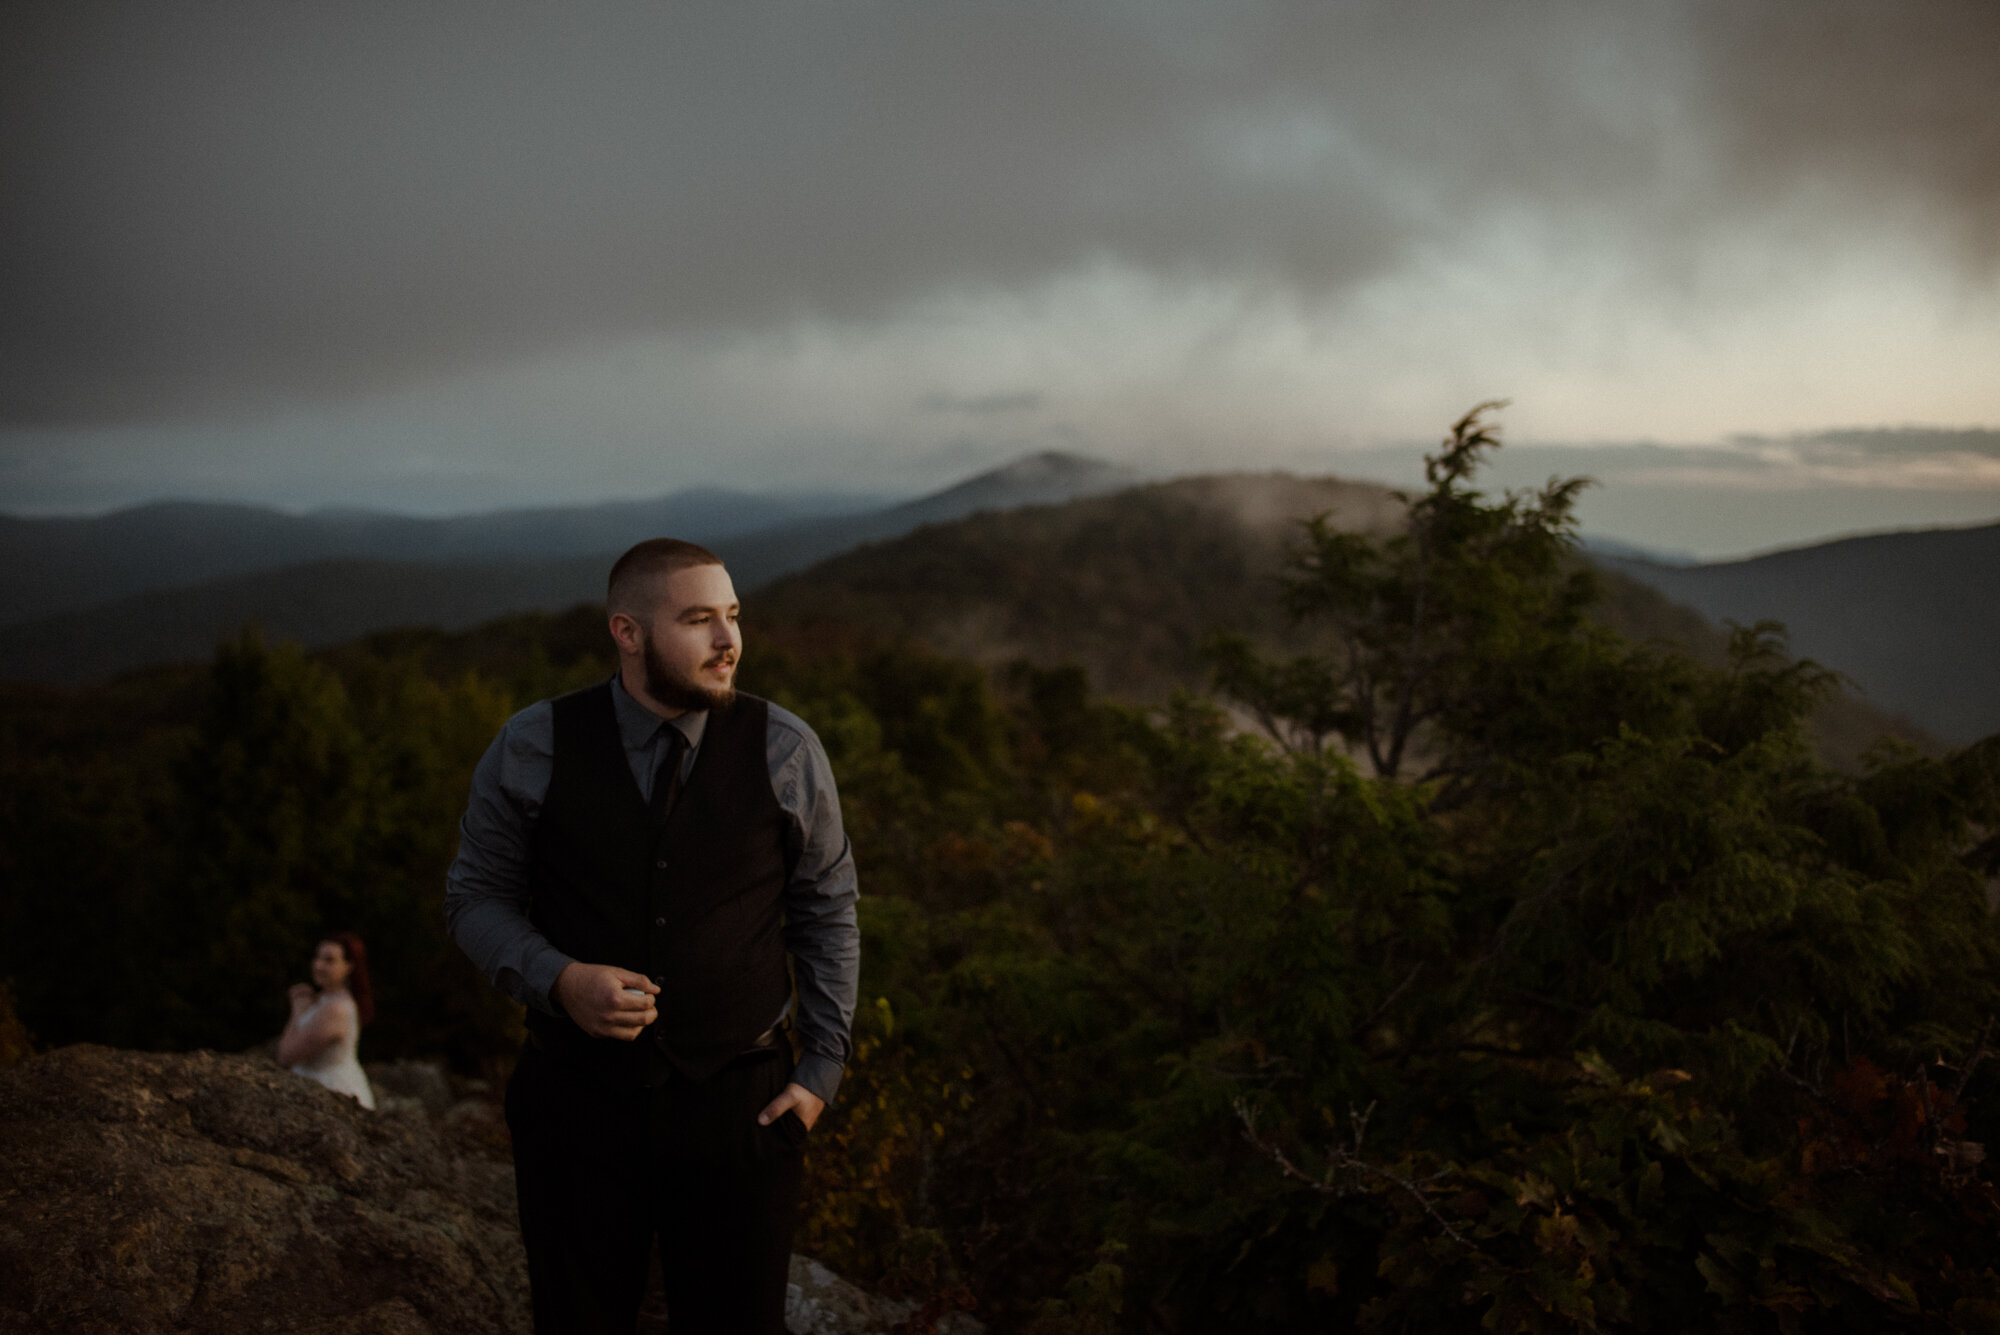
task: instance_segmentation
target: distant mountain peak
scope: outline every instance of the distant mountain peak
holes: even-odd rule
[[[1019,505],[1054,504],[1135,486],[1149,480],[1140,470],[1074,453],[1053,450],[1027,455],[906,504],[905,510],[938,511],[938,518],[956,517],[973,509],[1011,508]]]
[[[1025,456],[976,476],[967,482],[990,481],[1018,484],[1035,484],[1060,480],[1073,481],[1102,477],[1136,481],[1141,477],[1135,469],[1066,451],[1049,450]]]

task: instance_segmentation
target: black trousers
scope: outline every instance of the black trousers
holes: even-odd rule
[[[782,1335],[789,1253],[796,1222],[806,1128],[793,1113],[760,1127],[755,1117],[789,1082],[792,1061],[783,1047],[746,1054],[704,1082],[677,1077],[658,1089],[615,1088],[591,1082],[531,1046],[506,1089],[506,1117],[512,1136],[522,1234],[528,1258],[536,1335],[632,1335],[644,1293],[651,1250],[657,1240],[669,1316],[675,1335]]]

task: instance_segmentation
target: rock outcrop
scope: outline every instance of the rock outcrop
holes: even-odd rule
[[[962,1312],[947,1312],[933,1324],[912,1325],[919,1312],[917,1303],[872,1295],[809,1258],[794,1254],[791,1260],[785,1322],[790,1335],[886,1335],[905,1330],[935,1331],[936,1335],[982,1335],[984,1324]]]
[[[370,1066],[381,1112],[374,1114],[255,1055],[138,1053],[79,1044],[0,1070],[0,1333],[61,1332],[65,1335],[152,1335],[170,1332],[292,1332],[298,1335],[527,1335],[532,1326],[505,1131],[496,1105],[427,1062]],[[793,1258],[787,1318],[794,1335],[884,1335],[913,1316],[912,1304],[870,1296],[805,1257]],[[937,1324],[942,1335],[977,1335],[979,1323],[957,1313]],[[644,1335],[669,1328],[655,1293],[641,1317]]]
[[[381,1118],[309,1081],[253,1059],[209,1053],[145,1054],[82,1045],[60,1049],[0,1073],[0,1330],[142,1335],[186,1331],[292,1331],[317,1335],[438,1335],[529,1332],[525,1269],[516,1227],[511,1171],[506,1159],[475,1141],[448,1136],[422,1118]]]

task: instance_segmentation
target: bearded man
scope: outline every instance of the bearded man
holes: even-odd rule
[[[787,710],[732,689],[741,649],[736,591],[719,558],[693,543],[658,538],[632,547],[611,568],[606,605],[619,671],[601,684],[531,706],[508,721],[477,767],[445,898],[448,930],[499,989],[528,1007],[528,1041],[506,1091],[522,1226],[539,1334],[633,1330],[655,1244],[675,1332],[780,1332],[805,1138],[838,1085],[848,1058],[859,961],[855,874],[829,766],[813,730]]]

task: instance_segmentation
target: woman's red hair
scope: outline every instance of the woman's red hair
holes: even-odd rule
[[[375,1014],[365,946],[358,934],[351,931],[341,931],[325,935],[321,940],[337,945],[342,951],[351,968],[345,987],[355,1003],[360,1022],[364,1025],[371,1022]]]

